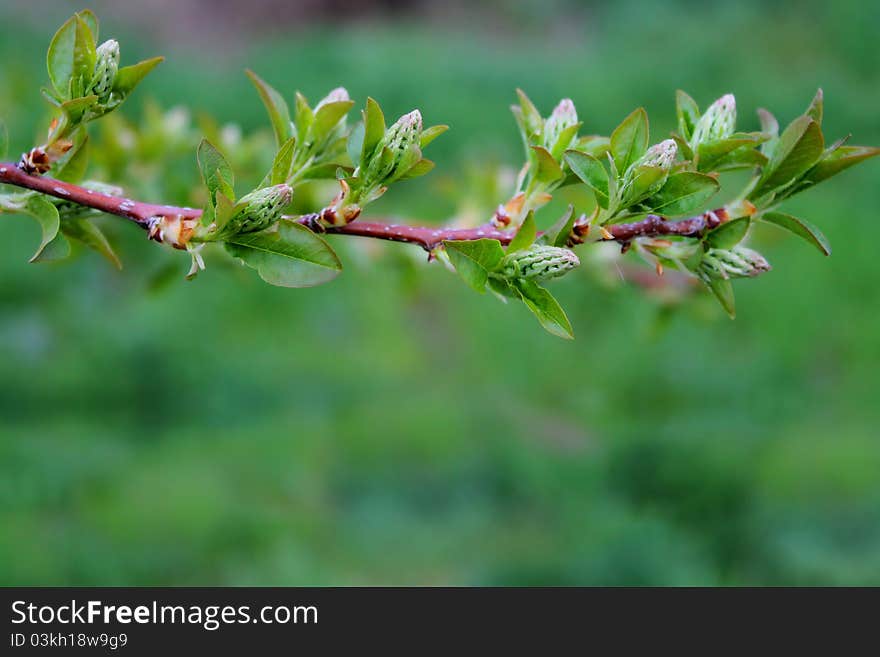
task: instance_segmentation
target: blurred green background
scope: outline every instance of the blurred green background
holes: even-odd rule
[[[737,284],[739,318],[731,323],[704,298],[673,311],[633,286],[601,284],[586,271],[553,285],[575,325],[576,342],[546,335],[524,309],[481,298],[440,267],[421,265],[416,248],[335,239],[347,270],[331,285],[309,290],[274,289],[219,257],[208,258],[208,272],[192,283],[181,281],[189,260],[147,242],[136,228],[111,219],[102,223],[121,242],[122,274],[90,252],[62,265],[29,265],[26,259],[39,240],[37,227],[27,218],[0,216],[0,583],[26,585],[345,585],[349,584],[558,585],[880,585],[880,265],[877,258],[880,163],[870,162],[792,201],[786,209],[823,227],[836,251],[830,259],[768,227],[753,239],[775,266],[770,275]],[[390,117],[420,106],[428,123],[449,123],[453,129],[432,147],[437,171],[388,194],[372,215],[407,214],[439,222],[455,209],[446,192],[461,183],[467,162],[520,162],[520,144],[507,107],[522,86],[545,112],[562,96],[574,98],[587,131],[607,134],[635,106],[647,107],[657,140],[674,126],[673,90],[683,87],[704,106],[726,91],[737,94],[742,127],[756,129],[755,108],[765,105],[786,122],[804,109],[818,85],[826,90],[826,134],[832,139],[852,131],[854,143],[880,145],[880,68],[875,49],[880,6],[877,2],[617,2],[610,6],[566,2],[454,3],[216,3],[92,3],[102,19],[102,36],[121,39],[124,63],[161,52],[169,57],[120,112],[137,123],[149,98],[165,109],[179,103],[241,125],[245,134],[266,127],[263,110],[241,69],[251,67],[290,97],[297,87],[314,101],[340,83],[357,99],[378,97]],[[23,151],[44,131],[45,48],[54,30],[79,3],[4,2],[0,44],[0,114],[9,125],[13,147]],[[193,149],[173,154],[163,186],[144,172],[147,200],[186,201],[183,191],[197,176]]]

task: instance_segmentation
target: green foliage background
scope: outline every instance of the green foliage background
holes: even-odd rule
[[[180,280],[189,262],[148,243],[136,228],[107,220],[127,264],[121,275],[91,253],[62,266],[26,264],[38,230],[25,218],[4,218],[0,227],[0,583],[61,585],[306,584],[880,584],[880,290],[879,165],[874,161],[792,201],[787,209],[820,225],[836,251],[830,259],[768,227],[756,240],[776,268],[767,276],[737,285],[739,318],[731,323],[706,299],[668,317],[657,302],[628,286],[602,287],[586,275],[569,277],[552,287],[570,313],[578,339],[569,343],[546,335],[525,311],[477,296],[440,267],[422,268],[402,245],[381,245],[379,262],[338,238],[347,271],[329,286],[308,290],[282,290],[218,262],[192,284]],[[165,107],[180,102],[251,129],[266,127],[262,108],[241,70],[248,65],[289,96],[298,87],[314,100],[339,83],[359,99],[373,94],[392,116],[420,106],[428,123],[449,123],[453,129],[432,147],[437,171],[391,192],[370,210],[442,220],[453,208],[443,193],[470,159],[518,162],[520,145],[507,107],[519,85],[546,111],[562,96],[573,97],[588,130],[607,134],[632,108],[645,104],[656,136],[674,126],[673,91],[681,86],[705,105],[726,91],[736,93],[743,127],[757,128],[754,108],[766,105],[784,122],[802,111],[819,84],[826,90],[826,131],[832,138],[853,131],[855,143],[880,145],[880,75],[875,49],[880,4],[842,0],[836,3],[615,3],[614,8],[524,4],[435,23],[413,15],[338,26],[318,23],[263,39],[163,48],[169,57],[121,111],[132,118],[150,95]],[[0,44],[0,113],[9,125],[13,147],[22,150],[42,134],[43,51],[53,30],[76,5],[48,2],[45,24],[4,22]],[[125,62],[156,53],[157,46],[113,10],[102,11],[103,35],[121,38]],[[185,152],[171,163],[172,170],[196,181],[195,152]],[[175,267],[173,283],[156,290],[156,276],[169,261]]]

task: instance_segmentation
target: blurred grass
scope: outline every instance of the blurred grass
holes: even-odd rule
[[[478,296],[436,266],[417,272],[370,262],[338,239],[348,270],[328,287],[298,291],[270,288],[246,272],[214,266],[197,281],[150,293],[146,283],[164,257],[133,228],[107,223],[122,242],[126,271],[118,275],[91,254],[56,268],[25,263],[38,231],[23,218],[3,218],[0,232],[0,584],[650,584],[880,584],[880,406],[877,236],[878,164],[873,162],[791,203],[788,208],[823,227],[836,251],[830,260],[768,228],[756,237],[775,267],[771,275],[737,285],[739,316],[734,323],[690,305],[654,333],[659,305],[628,287],[605,289],[584,276],[553,286],[570,313],[578,339],[570,344],[545,335],[525,312]],[[391,115],[422,106],[428,123],[448,122],[454,129],[433,147],[439,170],[382,200],[375,211],[441,219],[452,209],[437,187],[476,156],[517,163],[520,148],[507,107],[519,85],[544,109],[563,95],[573,97],[589,131],[606,133],[637,104],[648,108],[655,137],[672,128],[674,89],[685,88],[704,105],[723,92],[736,92],[743,125],[755,128],[754,107],[766,105],[786,121],[802,110],[819,84],[826,91],[826,135],[854,134],[854,143],[880,144],[880,78],[872,48],[880,11],[876,3],[617,3],[614,7],[549,17],[514,34],[485,31],[467,21],[441,29],[418,20],[306,30],[220,54],[178,47],[125,111],[136,116],[139,101],[151,94],[165,106],[181,102],[252,129],[264,125],[262,109],[240,70],[247,65],[288,94],[298,87],[314,100],[339,83],[357,98],[375,95]],[[41,123],[42,54],[56,20],[40,27],[3,28],[0,112],[10,127],[14,147],[24,149]],[[122,35],[124,58],[155,54],[134,26],[105,13],[104,34]],[[402,256],[407,247],[388,245],[381,251]]]

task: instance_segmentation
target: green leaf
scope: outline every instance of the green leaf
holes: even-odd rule
[[[361,153],[363,149],[365,134],[364,121],[359,121],[352,129],[349,134],[347,142],[347,151],[352,163],[356,166],[359,165]]]
[[[516,91],[520,104],[521,115],[526,133],[525,136],[527,140],[530,140],[536,135],[542,131],[544,122],[539,112],[535,106],[522,89],[517,89]]]
[[[769,135],[769,139],[762,144],[760,148],[762,153],[769,158],[778,143],[779,131],[779,125],[777,120],[774,115],[765,109],[761,108],[757,110],[762,132]]]
[[[563,309],[554,297],[544,288],[529,280],[519,279],[514,284],[521,295],[522,299],[544,328],[549,332],[559,337],[570,339],[574,337],[571,325]]]
[[[721,225],[713,230],[707,235],[706,242],[711,248],[729,249],[737,245],[745,236],[748,231],[750,223],[750,217],[740,217]]]
[[[687,214],[701,207],[719,190],[720,186],[717,180],[710,176],[696,172],[684,171],[671,174],[662,188],[645,203],[652,211],[672,216]]]
[[[80,15],[75,16],[75,40],[73,54],[73,61],[72,74],[74,78],[79,77],[85,81],[89,81],[93,77],[96,61],[96,48],[93,34],[88,24],[84,21]]]
[[[88,136],[85,132],[85,128],[80,128],[76,138],[72,147],[65,155],[62,161],[55,165],[54,177],[63,181],[75,183],[79,182],[84,176],[87,169],[88,161]]]
[[[322,105],[315,113],[312,127],[312,134],[316,142],[322,141],[349,111],[354,104],[354,101],[348,100],[331,102]]]
[[[296,143],[295,137],[291,137],[280,146],[273,161],[270,179],[271,185],[275,185],[285,183],[290,176],[290,172],[293,154]]]
[[[522,298],[518,291],[512,287],[510,283],[505,279],[490,276],[488,280],[488,287],[502,302],[507,303],[507,298],[512,298],[521,300]]]
[[[504,257],[505,253],[499,241],[491,239],[481,239],[477,240],[445,240],[444,244],[451,263],[465,282],[478,292],[484,293],[489,273],[497,269]]]
[[[67,118],[70,125],[75,125],[81,122],[86,112],[96,103],[98,99],[96,95],[89,95],[89,96],[72,99],[61,104],[60,108]]]
[[[123,98],[129,95],[145,77],[149,73],[159,64],[164,61],[164,57],[157,56],[119,69],[115,78],[112,91],[116,94]]]
[[[760,216],[761,220],[775,225],[787,230],[803,239],[815,247],[826,256],[831,256],[831,247],[825,235],[814,225],[804,220],[795,217],[791,215],[779,212],[769,212]]]
[[[610,139],[611,151],[618,171],[625,172],[629,166],[643,155],[647,151],[649,132],[647,112],[642,108],[638,108],[629,115],[613,132]]]
[[[754,148],[768,138],[761,133],[748,134],[744,133],[737,133],[726,139],[702,142],[698,146],[698,170],[705,172],[713,171],[724,158],[733,152],[744,147]]]
[[[76,43],[77,18],[74,16],[69,19],[58,29],[50,43],[47,55],[47,70],[54,89],[61,98],[65,99],[69,98],[69,88],[74,69],[74,51]]]
[[[203,139],[198,146],[197,157],[203,179],[209,192],[209,197],[214,201],[216,192],[219,191],[230,200],[234,200],[235,196],[233,188],[234,180],[231,168],[224,156],[207,139]]]
[[[79,17],[88,27],[92,34],[94,41],[97,43],[99,36],[99,23],[98,19],[92,11],[88,9],[86,9],[76,13]]]
[[[808,116],[801,116],[794,120],[781,135],[760,182],[753,195],[753,198],[782,187],[811,168],[823,154],[824,142],[821,130],[818,123]]]
[[[533,211],[529,211],[519,228],[516,234],[508,245],[506,253],[511,253],[529,248],[534,243],[537,236],[537,231]]]
[[[340,171],[345,175],[352,171],[351,167],[341,165],[337,163],[329,162],[330,163],[318,164],[309,167],[302,171],[297,182],[302,182],[312,180],[318,180],[337,179]]]
[[[298,140],[302,144],[307,143],[307,137],[314,121],[314,113],[307,101],[304,95],[297,91],[295,95],[294,118],[294,123]]]
[[[288,105],[279,92],[278,92],[255,73],[248,69],[246,73],[256,89],[268,113],[276,139],[276,146],[279,146],[292,136],[292,132]]]
[[[282,221],[277,224],[277,230],[238,234],[228,240],[225,245],[228,252],[248,266],[256,270],[263,280],[273,285],[288,287],[309,287],[328,282],[337,276],[342,269],[342,265],[332,248],[320,237],[304,226],[292,221]]]
[[[558,161],[562,156],[564,152],[571,144],[574,138],[582,125],[583,123],[579,122],[570,126],[569,126],[562,131],[550,151],[554,159]]]
[[[215,216],[206,221],[207,211],[203,217],[203,225],[209,225],[212,221],[215,223],[217,231],[221,231],[235,214],[238,208],[234,202],[228,197],[218,190],[214,196],[214,202],[213,209],[209,203],[209,207]]]
[[[31,258],[29,262],[48,261],[66,258],[70,252],[70,245],[60,232],[60,220],[58,210],[44,195],[33,195],[28,198],[22,211],[32,217],[40,224],[41,232],[41,243]]]
[[[579,151],[591,155],[595,158],[599,159],[604,158],[610,149],[610,138],[602,136],[590,135],[577,139],[576,146],[570,150]]]
[[[364,125],[364,136],[359,162],[364,166],[373,153],[384,136],[386,129],[386,125],[384,115],[378,103],[370,97],[368,97],[363,111]],[[359,160],[353,158],[353,160],[356,164]]]
[[[736,315],[735,304],[735,298],[733,288],[730,280],[724,279],[712,279],[704,282],[725,310],[731,319],[734,319]]]
[[[823,111],[824,97],[823,90],[819,88],[807,109],[805,114],[813,119],[817,124],[821,125],[823,117]]]
[[[115,267],[120,270],[122,269],[122,264],[108,240],[101,230],[90,221],[83,219],[74,219],[62,221],[61,230],[66,236],[79,242],[94,250],[105,258]]]
[[[575,175],[592,189],[595,195],[597,203],[603,208],[607,208],[609,203],[609,177],[607,171],[601,162],[591,155],[578,151],[569,150],[565,154],[564,158]]]
[[[700,117],[699,107],[692,97],[682,90],[676,90],[676,113],[679,132],[685,141],[689,141],[693,133],[693,131]]]
[[[8,147],[8,133],[7,128],[4,122],[0,119],[0,159],[7,157]]]
[[[541,146],[536,145],[531,147],[535,155],[536,168],[534,174],[536,180],[541,183],[548,184],[556,181],[562,178],[564,174],[562,169],[559,164],[547,150]]]
[[[660,167],[648,166],[637,166],[634,171],[632,179],[625,190],[624,201],[624,206],[630,206],[642,200],[663,185],[664,180],[668,175],[668,170]]]
[[[569,205],[567,209],[553,225],[538,238],[539,242],[552,246],[562,247],[566,246],[574,226],[575,218],[573,205]]]
[[[804,179],[813,184],[817,184],[837,174],[850,167],[870,158],[880,155],[880,148],[857,146],[841,146],[827,154],[805,174]]]
[[[435,167],[435,163],[431,160],[423,158],[417,162],[398,179],[401,180],[406,180],[422,176],[428,173]]]
[[[764,167],[768,164],[768,159],[763,152],[751,146],[745,146],[734,150],[718,160],[711,167],[718,172],[747,168]]]
[[[424,130],[423,131],[420,138],[420,148],[424,149],[429,144],[439,136],[449,129],[448,125],[443,124],[429,127]]]

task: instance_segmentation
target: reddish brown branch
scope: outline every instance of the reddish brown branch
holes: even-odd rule
[[[131,220],[145,228],[150,228],[150,218],[162,216],[177,216],[187,219],[193,219],[201,216],[201,210],[181,207],[146,203],[87,189],[73,184],[38,175],[30,175],[19,168],[17,164],[2,162],[0,166],[0,182],[40,192],[61,199]]]
[[[198,219],[202,213],[199,209],[147,203],[97,192],[69,183],[26,173],[13,163],[0,163],[0,182],[36,191],[68,201],[131,220],[149,230],[157,217],[176,217],[182,219]],[[429,251],[437,247],[445,240],[459,240],[496,239],[505,245],[513,238],[513,231],[498,229],[490,225],[476,228],[451,228],[354,221],[346,225],[323,229],[326,233],[365,237],[416,244]],[[639,236],[696,236],[727,221],[728,215],[724,209],[718,209],[687,219],[672,222],[656,215],[649,215],[637,222],[610,225],[605,227],[601,239],[626,243]],[[306,215],[295,220],[314,228],[316,215]]]

